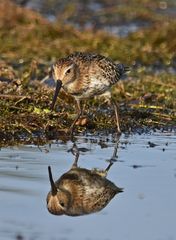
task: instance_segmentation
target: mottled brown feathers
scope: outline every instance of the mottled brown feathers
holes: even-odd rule
[[[95,96],[104,94],[104,93],[108,92],[110,93],[111,87],[119,81],[119,80],[127,70],[129,69],[122,64],[117,64],[110,59],[98,54],[77,52],[72,54],[65,58],[59,59],[53,66],[53,76],[57,83],[62,82],[62,87],[66,93],[70,94],[76,99],[77,105],[77,115],[70,128],[72,134],[76,122],[82,114],[82,108],[81,110],[80,100],[91,98]],[[119,122],[117,103],[112,102],[115,112],[117,131],[119,133],[121,132]],[[53,98],[52,107],[55,105],[56,97]],[[54,95],[57,96],[58,94],[57,87]],[[109,93],[109,98],[111,96]]]
[[[65,91],[72,95],[76,98],[82,99],[87,98],[104,93],[106,91],[119,80],[122,76],[128,69],[122,64],[118,64],[114,63],[111,59],[98,54],[86,53],[76,52],[64,58],[58,60],[55,65],[58,69],[61,68],[66,68],[70,65],[75,64],[75,72],[74,79],[67,84],[64,85],[64,79],[63,82],[63,87]]]

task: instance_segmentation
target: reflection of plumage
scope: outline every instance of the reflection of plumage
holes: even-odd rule
[[[77,216],[81,215],[88,214],[99,211],[104,208],[117,193],[122,192],[122,189],[117,187],[114,183],[106,179],[106,175],[107,171],[104,171],[104,176],[95,170],[90,170],[83,168],[78,168],[76,164],[73,164],[72,168],[67,172],[60,177],[54,184],[51,173],[51,169],[49,166],[49,173],[51,185],[51,190],[48,194],[47,199],[47,207],[50,213],[57,215],[61,215],[63,214],[73,216]]]

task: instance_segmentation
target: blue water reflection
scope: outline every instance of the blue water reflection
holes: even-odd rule
[[[116,161],[108,175],[109,179],[125,189],[124,193],[113,199],[107,207],[100,212],[95,214],[73,218],[66,216],[54,216],[48,213],[46,206],[46,195],[50,188],[47,169],[48,165],[52,165],[53,175],[57,176],[61,175],[70,168],[73,160],[73,155],[68,151],[72,145],[71,141],[66,144],[59,142],[40,147],[40,149],[36,146],[25,146],[2,148],[0,152],[0,239],[15,239],[20,236],[24,239],[60,239],[99,240],[116,239],[141,240],[176,239],[175,223],[176,219],[175,209],[176,195],[176,135],[164,134],[140,135],[121,136],[118,153],[118,161]],[[87,151],[82,151],[79,161],[80,166],[90,169],[96,167],[103,169],[107,167],[107,160],[111,158],[115,143],[111,137],[107,136],[103,138],[90,136],[86,138],[82,137],[77,139],[77,146]],[[153,148],[149,142],[155,143]]]

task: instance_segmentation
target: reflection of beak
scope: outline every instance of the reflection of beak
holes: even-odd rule
[[[56,87],[54,95],[51,106],[51,110],[55,109],[54,108],[55,103],[60,90],[62,86],[62,81],[61,80],[57,80],[56,83]]]
[[[49,165],[48,168],[49,178],[51,186],[51,191],[52,195],[56,195],[57,193],[57,188],[53,180],[51,169],[51,168]]]

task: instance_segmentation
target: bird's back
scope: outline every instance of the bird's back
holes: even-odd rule
[[[113,85],[118,82],[128,69],[122,64],[117,64],[111,60],[111,59],[101,55],[97,54],[77,52],[67,57],[74,62],[78,65],[80,73],[78,81],[78,87],[80,83],[81,84],[80,88],[85,91],[79,91],[81,92],[80,96],[75,94],[75,97],[79,98],[88,98],[92,96],[99,95],[107,91]]]
[[[96,70],[99,71],[102,76],[110,79],[111,83],[111,84],[115,84],[129,69],[129,68],[119,63],[117,64],[114,62],[109,58],[98,54],[76,52],[72,54],[68,57],[71,59],[80,66],[90,66],[88,67],[96,72]]]
[[[72,204],[68,210],[67,215],[80,215],[87,214],[99,211],[104,208],[117,193],[122,192],[122,189],[117,187],[114,183],[103,177],[95,173],[90,170],[82,168],[75,168],[77,169],[72,169],[61,177],[57,183],[60,188],[64,188],[68,190],[71,194],[72,198]]]

